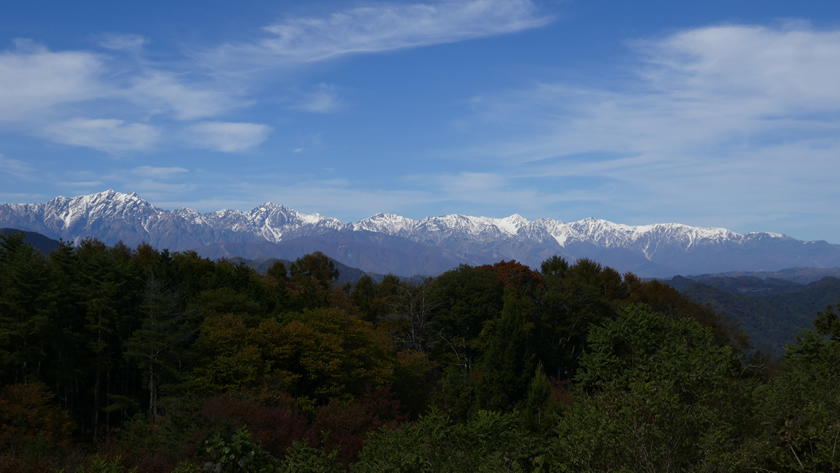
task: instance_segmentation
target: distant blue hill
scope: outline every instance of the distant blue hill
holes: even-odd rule
[[[840,303],[840,278],[833,276],[840,273],[840,268],[790,268],[774,272],[740,272],[731,274],[757,274],[765,277],[751,275],[729,276],[708,275],[685,277],[680,276],[662,281],[670,285],[695,302],[710,306],[717,312],[738,322],[743,330],[750,338],[754,347],[777,356],[782,354],[786,344],[794,341],[795,336],[805,329],[813,329],[813,321],[819,311],[825,310],[827,306]],[[769,273],[775,277],[766,277]]]
[[[10,228],[0,228],[0,235],[8,235],[23,232],[25,236],[23,240],[26,243],[30,244],[35,248],[42,252],[44,255],[48,255],[50,252],[59,248],[60,242],[47,237],[37,232],[26,231]]]

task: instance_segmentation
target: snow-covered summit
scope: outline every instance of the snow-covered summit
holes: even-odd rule
[[[228,209],[205,213],[186,208],[169,211],[152,205],[135,194],[108,191],[70,198],[58,197],[45,203],[0,205],[0,226],[35,231],[50,237],[74,240],[90,236],[111,244],[121,240],[130,245],[143,241],[175,251],[200,248],[212,244],[264,242],[281,243],[299,238],[342,239],[354,234],[355,241],[367,241],[367,234],[380,234],[395,238],[388,244],[400,246],[399,239],[405,239],[405,248],[437,248],[445,261],[479,263],[515,259],[533,265],[556,253],[571,259],[592,256],[608,262],[611,258],[641,274],[676,270],[680,258],[692,261],[696,271],[710,271],[731,266],[741,269],[760,255],[805,266],[829,264],[815,256],[821,251],[840,253],[840,247],[822,242],[810,242],[806,249],[804,243],[777,233],[757,233],[739,234],[723,228],[706,228],[670,223],[630,226],[592,217],[568,223],[546,217],[531,221],[517,214],[501,218],[470,216],[457,214],[414,219],[392,214],[380,213],[356,222],[347,223],[315,213],[306,214],[274,202],[267,202],[248,211]],[[784,255],[791,251],[802,255],[792,259]],[[725,255],[727,264],[713,262]]]
[[[202,227],[212,231],[227,231],[277,243],[290,235],[299,236],[311,229],[328,229],[380,233],[409,239],[413,241],[439,245],[451,240],[480,242],[525,241],[543,242],[548,239],[554,240],[562,248],[579,242],[605,248],[628,248],[637,249],[650,256],[656,247],[665,244],[678,246],[685,250],[693,246],[729,242],[741,243],[761,238],[788,238],[781,234],[761,233],[743,235],[721,228],[702,228],[673,223],[632,226],[591,218],[569,223],[547,218],[531,221],[517,214],[502,218],[496,218],[453,214],[416,220],[393,214],[380,213],[359,221],[345,224],[336,219],[314,214],[305,214],[280,204],[267,202],[248,211],[226,209],[202,214],[195,210],[186,208],[169,211],[154,206],[133,193],[121,193],[110,189],[99,193],[71,198],[58,197],[46,203],[32,204],[5,204],[5,213],[41,221],[54,230],[89,228],[94,222],[117,221],[134,221],[146,232],[162,221],[175,221],[181,225]]]
[[[718,243],[725,241],[740,241],[744,236],[722,228],[704,228],[672,223],[632,226],[619,224],[596,218],[589,218],[565,225],[555,226],[552,233],[560,244],[564,246],[571,243],[584,241],[608,248],[626,248],[665,243],[680,245],[685,249],[695,244]]]
[[[393,214],[380,213],[359,221],[347,225],[354,231],[366,231],[385,234],[394,236],[407,237],[413,233],[419,221]]]
[[[134,193],[127,194],[109,190],[94,194],[69,198],[61,196],[44,203],[24,204],[8,204],[4,206],[11,212],[18,215],[42,216],[45,221],[61,228],[71,228],[79,223],[114,218],[139,218],[143,219],[160,214],[165,211],[150,204],[139,197]]]

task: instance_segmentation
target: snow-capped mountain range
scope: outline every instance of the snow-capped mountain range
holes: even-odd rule
[[[358,222],[346,223],[316,214],[307,215],[281,205],[268,202],[249,211],[223,210],[203,214],[191,209],[163,210],[132,194],[109,191],[71,198],[60,197],[44,203],[0,205],[0,226],[38,232],[50,237],[73,241],[86,237],[95,237],[110,245],[120,240],[131,246],[146,241],[156,247],[175,251],[194,250],[209,257],[240,256],[251,258],[295,258],[305,253],[319,250],[348,265],[379,273],[391,272],[402,275],[436,274],[463,263],[482,264],[514,259],[534,267],[550,256],[557,254],[571,260],[587,257],[622,271],[632,271],[643,276],[664,276],[742,270],[773,270],[795,266],[840,267],[840,246],[823,242],[804,242],[776,233],[738,234],[722,228],[700,228],[677,224],[629,226],[594,218],[568,223],[547,218],[530,221],[518,215],[502,218],[494,218],[451,215],[416,220],[391,214],[378,214]]]

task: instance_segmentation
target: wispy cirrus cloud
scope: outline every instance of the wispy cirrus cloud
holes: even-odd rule
[[[104,185],[103,181],[94,180],[96,181],[67,181],[56,183],[60,186],[70,188],[75,190],[75,192],[90,192]]]
[[[742,228],[745,219],[784,219],[805,208],[840,197],[836,185],[813,185],[823,176],[840,174],[840,161],[831,157],[840,154],[840,44],[840,31],[820,31],[800,24],[775,27],[744,25],[723,25],[681,31],[658,38],[629,42],[635,60],[634,77],[600,88],[557,82],[544,82],[533,87],[493,97],[479,97],[474,102],[477,124],[495,136],[488,136],[488,146],[479,146],[472,152],[495,157],[499,165],[509,167],[514,175],[551,182],[576,177],[584,187],[606,183],[602,195],[639,220],[669,213],[703,223],[732,224],[732,228]],[[840,210],[829,211],[835,217],[840,217]],[[727,222],[739,216],[742,222]]]
[[[585,189],[565,188],[561,186],[542,186],[540,182],[512,173],[488,172],[466,172],[416,175],[403,179],[409,185],[424,182],[429,190],[428,199],[440,206],[446,203],[467,203],[474,209],[487,216],[503,217],[516,213],[530,214],[534,218],[552,216],[550,209],[556,204],[583,201],[600,202],[606,199],[602,192],[596,189]],[[558,219],[562,216],[552,215]]]
[[[224,190],[230,195],[241,195],[247,203],[241,203],[239,208],[248,209],[268,201],[284,204],[304,213],[319,213],[347,222],[361,219],[382,211],[383,202],[389,202],[389,208],[404,209],[427,203],[437,202],[441,197],[424,190],[401,189],[393,190],[372,188],[361,183],[345,179],[303,179],[296,182],[288,181],[288,176],[272,176],[273,184],[267,180],[233,184]],[[194,205],[207,211],[212,211],[227,207],[223,201],[209,200],[186,205]],[[287,181],[286,185],[278,186],[277,182]]]
[[[54,112],[56,107],[65,106],[108,96],[113,92],[112,87],[101,79],[107,69],[102,56],[91,52],[77,51],[53,52],[28,40],[16,40],[14,49],[0,52],[0,122],[19,122],[39,118],[46,113]]]
[[[170,198],[174,194],[188,194],[195,191],[199,187],[194,178],[190,177],[188,169],[177,167],[147,166],[119,167],[106,170],[96,171],[87,170],[56,172],[44,177],[49,179],[64,192],[72,194],[98,192],[108,188],[125,190],[129,189],[154,202]]]
[[[304,94],[300,101],[293,107],[297,109],[314,113],[331,113],[337,111],[344,106],[338,96],[338,91],[336,86],[322,83],[318,85],[316,89],[312,92]]]
[[[134,34],[119,34],[110,33],[102,35],[100,43],[101,47],[112,50],[135,52],[139,52],[148,41],[145,37]]]
[[[159,128],[141,123],[130,123],[117,119],[96,119],[75,118],[51,124],[44,129],[45,134],[56,142],[88,147],[110,153],[116,153],[149,148],[155,144],[161,134]]]
[[[166,179],[189,172],[187,169],[179,167],[163,167],[141,166],[132,169],[130,173],[141,176],[162,179]]]
[[[18,178],[28,178],[35,172],[35,168],[21,161],[13,159],[0,155],[0,174],[4,174]]]
[[[187,83],[184,78],[172,72],[166,72],[158,70],[147,70],[134,78],[130,87],[123,92],[128,99],[136,104],[148,113],[155,114],[171,114],[176,120],[187,121],[218,116],[233,108],[246,105],[248,101],[241,98],[241,91],[230,90],[217,84]]]
[[[256,146],[265,141],[271,131],[271,127],[262,124],[246,123],[214,122],[202,122],[190,126],[185,129],[185,139],[195,147],[210,149],[223,152],[234,152],[243,151]]]
[[[840,120],[834,114],[840,107],[840,89],[834,86],[840,78],[840,32],[794,31],[748,26],[720,26],[685,31],[661,39],[630,43],[638,54],[636,80],[607,89],[595,89],[561,83],[542,83],[533,88],[493,98],[484,97],[475,103],[480,116],[488,122],[522,124],[520,129],[534,129],[542,138],[527,146],[513,142],[501,153],[523,159],[541,159],[580,153],[609,151],[627,154],[720,145],[724,142],[749,137],[763,140],[750,142],[752,147],[771,142],[775,132],[785,129],[809,132],[801,137],[830,136]]]
[[[87,147],[113,154],[148,149],[152,143],[167,145],[178,143],[176,130],[186,128],[185,135],[205,137],[185,141],[193,146],[230,152],[248,149],[263,141],[271,129],[265,125],[228,123],[223,117],[233,110],[240,110],[259,103],[257,89],[265,86],[264,77],[252,70],[263,68],[286,70],[353,54],[375,53],[505,34],[542,26],[552,21],[529,0],[464,0],[408,4],[380,3],[313,16],[287,18],[252,31],[253,40],[207,47],[200,54],[178,51],[166,61],[152,60],[146,49],[149,39],[136,34],[106,33],[99,36],[99,51],[55,51],[29,40],[16,40],[14,48],[0,52],[0,126],[12,127],[65,144]],[[317,113],[333,113],[345,106],[334,85],[320,84],[314,88],[290,87],[293,95],[283,105],[286,109]],[[207,136],[210,129],[220,132],[217,136]]]
[[[381,4],[354,8],[320,17],[289,18],[262,28],[267,35],[255,42],[226,44],[204,54],[203,58],[207,64],[221,70],[229,70],[231,64],[249,64],[255,67],[279,67],[294,64],[323,61],[352,54],[375,53],[447,43],[516,32],[543,26],[552,21],[550,16],[542,15],[531,0],[470,0],[415,4]]]
[[[241,90],[227,89],[208,80],[196,82],[174,72],[139,64],[127,73],[115,74],[109,63],[114,59],[106,54],[81,51],[51,51],[30,41],[17,41],[14,49],[0,52],[0,124],[18,130],[29,130],[31,134],[44,137],[58,143],[91,148],[111,154],[150,149],[153,145],[173,141],[163,139],[172,134],[171,120],[186,122],[220,115],[237,106],[246,106],[248,102],[241,98]],[[130,38],[111,38],[112,42],[130,42]],[[114,50],[128,45],[112,44]]]
[[[546,216],[546,210],[554,203],[575,201],[587,197],[586,192],[558,189],[547,192],[534,186],[523,186],[508,176],[487,172],[449,173],[408,175],[389,186],[345,178],[325,179],[320,176],[273,174],[253,176],[241,180],[219,179],[213,189],[214,199],[168,201],[165,206],[195,208],[203,212],[215,211],[224,208],[250,209],[268,201],[282,204],[306,213],[319,213],[348,222],[359,220],[384,211],[417,218],[429,217],[428,208],[433,207],[439,212],[462,213],[464,204],[468,204],[475,215],[505,217],[517,212],[533,214],[532,218]]]
[[[195,183],[191,182],[163,182],[153,179],[144,179],[140,181],[132,183],[132,189],[150,198],[158,199],[170,195],[178,193],[188,193],[194,191],[197,187]]]

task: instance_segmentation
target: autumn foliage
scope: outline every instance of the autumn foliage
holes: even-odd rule
[[[753,353],[736,323],[687,299],[668,285],[624,274],[586,259],[571,263],[558,256],[549,257],[537,271],[513,260],[480,266],[463,265],[438,276],[408,280],[392,275],[366,275],[354,284],[338,285],[335,263],[317,251],[290,263],[275,262],[262,274],[241,262],[205,260],[193,252],[171,253],[142,244],[135,248],[86,240],[42,256],[17,235],[0,237],[0,471],[119,471],[196,473],[206,466],[216,471],[565,471],[637,470],[666,471],[768,470],[833,471],[840,463],[830,446],[840,436],[837,317],[830,307],[815,320],[819,331],[804,333],[772,372],[764,355]]]

